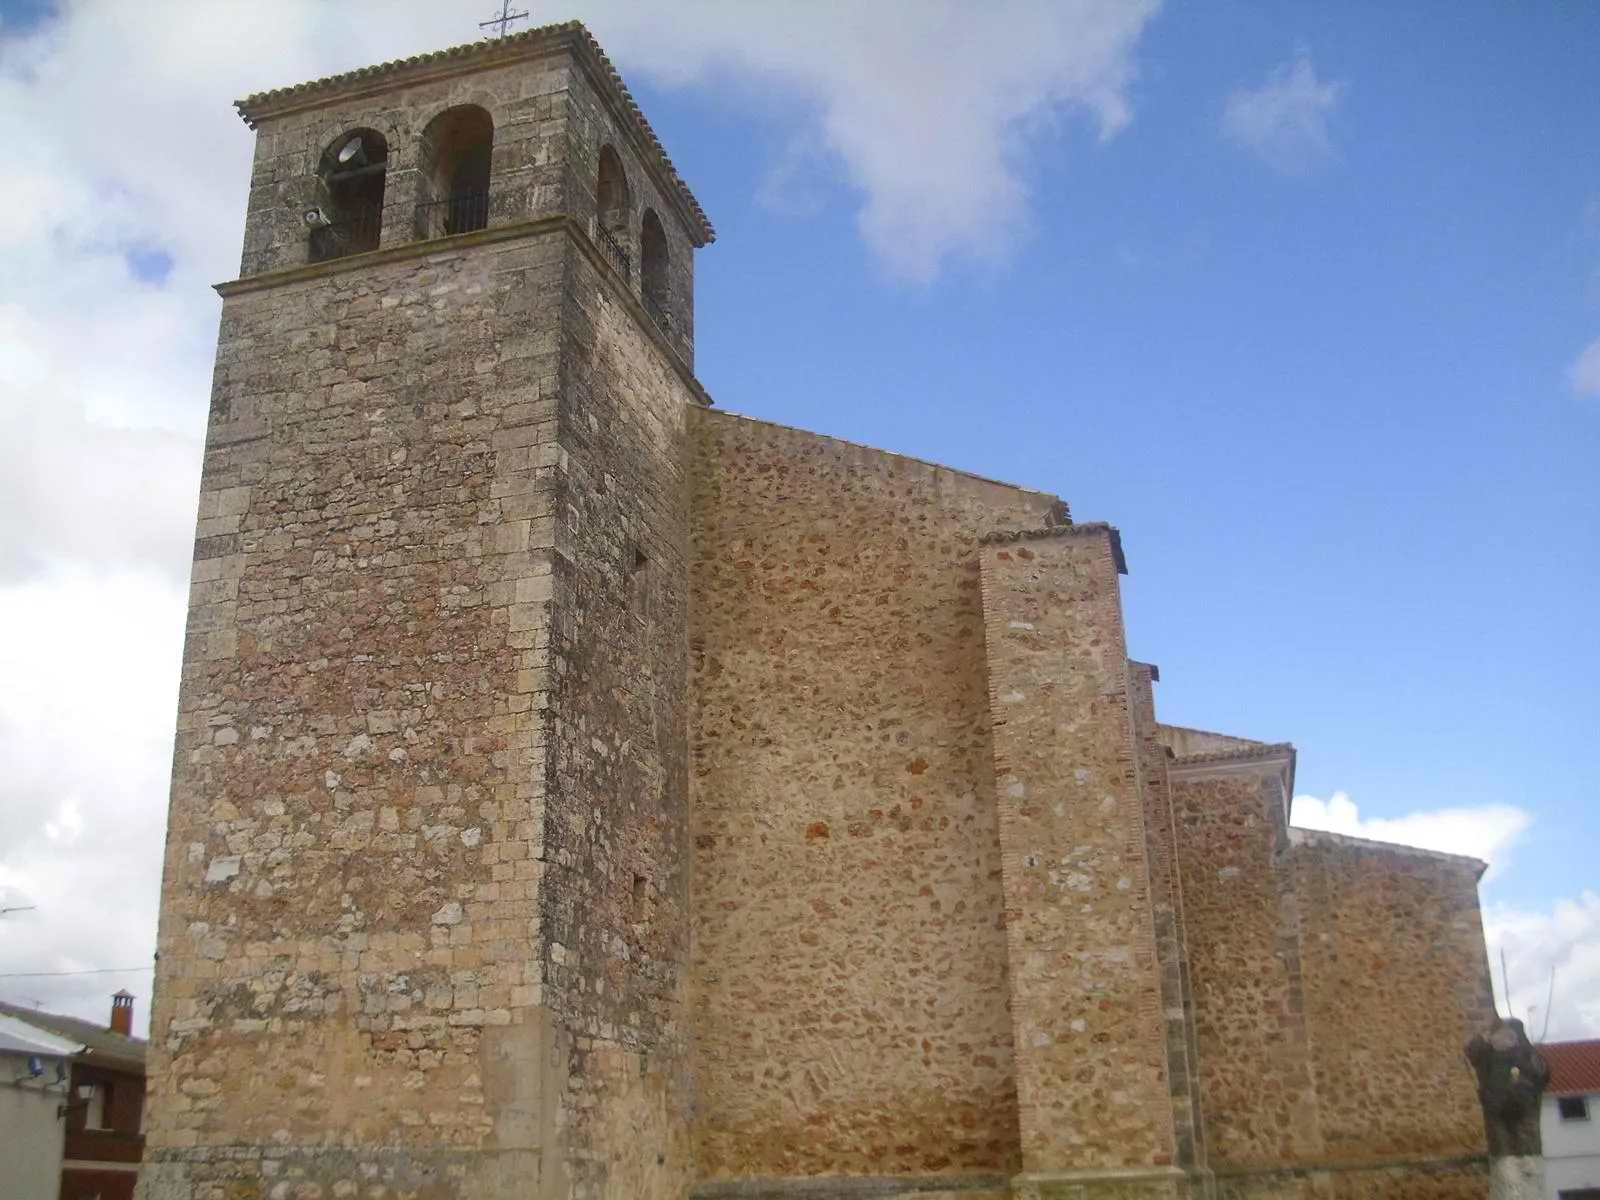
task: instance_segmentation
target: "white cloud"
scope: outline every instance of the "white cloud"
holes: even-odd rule
[[[1569,379],[1573,392],[1580,397],[1600,397],[1600,338],[1588,345],[1569,370]]]
[[[1548,911],[1528,910],[1497,904],[1488,905],[1484,918],[1497,997],[1505,1012],[1505,989],[1502,983],[1501,954],[1504,950],[1505,975],[1509,978],[1511,1011],[1526,1022],[1531,1036],[1553,1041],[1600,1037],[1600,894],[1586,889],[1578,898],[1558,900]]]
[[[662,22],[656,7],[616,2],[591,6],[595,32],[618,56],[667,82],[699,82],[730,71],[748,84],[801,99],[808,111],[767,190],[786,190],[788,176],[818,148],[831,155],[864,199],[859,224],[868,245],[894,275],[912,281],[930,280],[953,252],[989,259],[1004,253],[1026,220],[1028,158],[1041,133],[1064,114],[1083,113],[1105,139],[1123,128],[1132,116],[1127,92],[1135,73],[1133,50],[1157,7],[1155,0],[1009,0],[977,6],[961,0],[771,0],[761,5],[710,2],[674,6],[673,21]]]
[[[1319,81],[1307,50],[1301,47],[1292,61],[1276,66],[1263,84],[1253,88],[1241,87],[1230,94],[1225,103],[1221,125],[1223,135],[1238,146],[1256,154],[1275,167],[1286,172],[1303,171],[1328,161],[1334,153],[1327,126],[1340,101],[1345,84]]]
[[[1600,895],[1587,890],[1575,899],[1557,899],[1548,910],[1514,908],[1503,904],[1488,904],[1484,914],[1485,934],[1496,996],[1502,1012],[1507,1012],[1500,957],[1504,949],[1512,1009],[1528,1023],[1530,1035],[1537,1037],[1548,1021],[1549,1040],[1600,1036]],[[1364,818],[1345,792],[1336,792],[1327,802],[1310,795],[1295,796],[1291,822],[1296,826],[1475,857],[1490,864],[1483,881],[1491,884],[1509,863],[1513,847],[1532,822],[1532,815],[1514,806],[1496,805],[1418,811],[1396,818]],[[1553,1003],[1548,998],[1552,969],[1555,981]]]
[[[0,919],[0,971],[58,972],[149,964],[153,951],[166,793],[184,613],[184,594],[178,586],[150,575],[110,578],[79,570],[0,590],[0,793],[0,906],[33,906]],[[0,978],[0,997],[101,1019],[107,1016],[110,992],[125,985],[140,995],[139,1019],[148,1017],[149,975]]]
[[[1508,804],[1419,811],[1395,818],[1363,817],[1357,805],[1343,792],[1335,792],[1327,802],[1310,795],[1295,795],[1292,808],[1292,824],[1300,828],[1325,831],[1478,858],[1490,864],[1485,878],[1491,878],[1507,864],[1512,846],[1532,822],[1532,815]]]

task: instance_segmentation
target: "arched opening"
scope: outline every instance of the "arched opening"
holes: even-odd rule
[[[417,237],[426,239],[483,229],[488,223],[490,171],[494,124],[488,112],[476,105],[462,105],[447,110],[434,118],[424,130],[419,149],[419,166],[423,182],[423,197],[417,211]]]
[[[670,298],[670,289],[668,279],[669,258],[665,232],[660,220],[652,209],[647,209],[643,217],[640,240],[641,284],[641,298],[646,309],[664,331],[670,328],[668,303]]]
[[[387,164],[387,145],[383,135],[367,128],[342,133],[322,154],[318,168],[318,204],[304,215],[310,229],[312,261],[322,261],[377,249],[380,239]]]
[[[626,175],[620,159],[612,146],[602,147],[599,157],[596,196],[596,233],[600,247],[625,280],[630,278],[630,257],[625,243],[629,212],[629,199]]]

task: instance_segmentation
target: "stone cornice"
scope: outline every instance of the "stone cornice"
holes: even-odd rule
[[[1296,751],[1290,743],[1277,743],[1243,747],[1237,750],[1220,751],[1184,757],[1170,757],[1167,761],[1168,776],[1172,779],[1195,779],[1227,775],[1256,774],[1260,775],[1277,774],[1283,785],[1283,820],[1287,826],[1294,787]]]
[[[457,252],[478,246],[565,232],[608,284],[614,297],[627,306],[644,332],[664,354],[674,371],[701,405],[711,407],[712,398],[604,254],[598,250],[584,225],[565,214],[554,214],[439,238],[395,244],[364,253],[265,272],[213,285],[224,300],[386,264]]]
[[[1259,743],[1232,749],[1213,751],[1183,756],[1172,756],[1171,765],[1177,767],[1204,767],[1212,764],[1273,765],[1294,757],[1295,749],[1290,743]]]
[[[716,235],[703,209],[685,183],[611,61],[584,25],[577,21],[540,27],[515,34],[435,51],[251,95],[234,104],[242,119],[254,130],[261,122],[324,105],[331,101],[353,99],[459,75],[569,53],[586,69],[600,92],[623,118],[624,128],[631,128],[646,166],[659,176],[697,247],[711,243]]]

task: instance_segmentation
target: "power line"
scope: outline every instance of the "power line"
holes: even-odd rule
[[[113,973],[130,973],[148,971],[153,969],[152,965],[136,967],[34,972],[16,972],[0,973],[0,979],[17,979],[93,975]]]

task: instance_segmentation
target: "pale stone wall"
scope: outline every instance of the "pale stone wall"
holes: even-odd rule
[[[449,74],[382,96],[365,89],[262,123],[241,283],[227,285],[203,480],[163,898],[146,1193],[153,1200],[258,1196],[280,1187],[449,1198],[680,1196],[688,1182],[688,1067],[683,1047],[688,941],[686,838],[687,505],[683,412],[699,395],[685,364],[692,323],[654,321],[589,241],[586,214],[561,209],[603,137],[627,156],[638,203],[655,205],[672,237],[683,302],[692,300],[692,244],[642,160],[638,133],[574,60],[546,57],[497,71]],[[437,243],[411,243],[416,138],[429,119],[455,103],[482,104],[496,119],[490,228]],[[310,266],[298,208],[324,146],[347,128],[380,128],[391,150],[383,245],[377,253]]]
[[[651,339],[615,277],[573,242],[569,245],[556,505],[555,593],[551,629],[550,783],[543,851],[546,867],[540,903],[547,1005],[557,1026],[570,1036],[565,1105],[570,1110],[566,1155],[575,1197],[660,1198],[682,1196],[689,1176],[689,1092],[685,1013],[689,942],[687,836],[687,658],[688,540],[685,411],[694,401],[671,358]]]
[[[696,1152],[699,1177],[916,1174],[1015,1169],[1019,1161],[1000,878],[975,536],[990,529],[1041,525],[1058,513],[1057,500],[849,444],[709,410],[694,411],[693,747],[694,1037],[698,1091]]]
[[[202,491],[175,763],[153,1024],[148,1159],[192,1165],[196,1176],[299,1170],[329,1182],[369,1167],[397,1188],[445,1171],[469,1195],[467,1177],[537,1150],[530,1079],[509,1080],[501,1062],[540,1063],[540,981],[532,940],[540,875],[538,817],[544,794],[543,723],[559,358],[554,338],[565,238],[555,233],[506,245],[472,246],[232,295],[225,303]]]
[[[1476,1154],[1484,1150],[1484,1132],[1473,1073],[1462,1064],[1462,1046],[1493,1019],[1493,1004],[1485,959],[1476,881],[1483,864],[1474,860],[1295,830],[1292,856],[1302,915],[1302,957],[1324,1141],[1329,1156],[1399,1154]]]
[[[984,622],[1006,912],[1006,929],[1024,1166],[1030,1175],[1171,1167],[1176,1153],[1160,1006],[1160,984],[1118,584],[1119,557],[1114,532],[1103,526],[1079,526],[985,544],[981,552]],[[1165,1194],[1171,1179],[1126,1183],[1139,1194]]]

